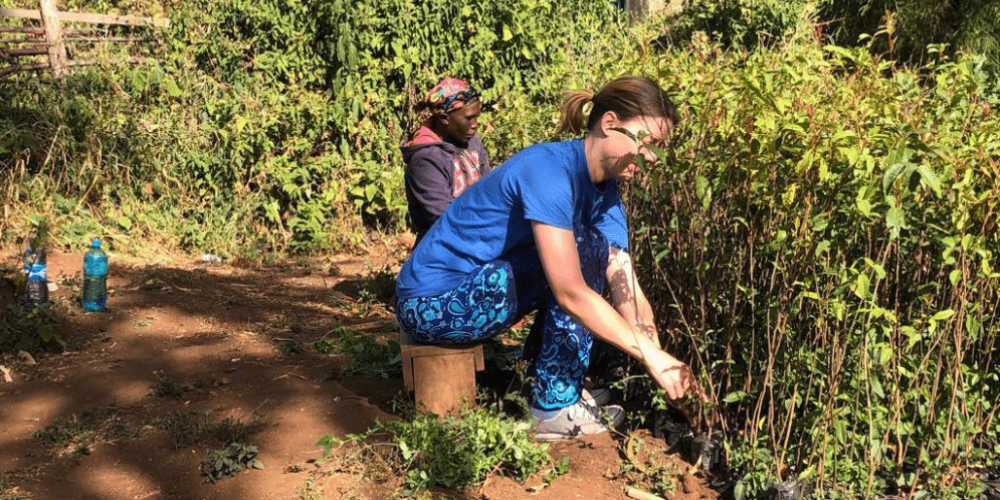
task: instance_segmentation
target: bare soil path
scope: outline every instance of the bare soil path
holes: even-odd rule
[[[339,326],[353,326],[373,335],[392,336],[392,316],[383,308],[361,299],[362,283],[386,257],[342,255],[301,263],[239,267],[180,257],[154,264],[111,254],[109,313],[83,313],[73,302],[79,291],[82,252],[49,254],[48,278],[60,288],[51,294],[61,318],[59,332],[68,345],[65,352],[34,355],[0,354],[0,365],[9,369],[9,380],[0,372],[0,499],[40,500],[89,499],[116,500],[170,500],[380,499],[400,497],[399,480],[375,481],[348,467],[317,467],[313,462],[321,453],[316,441],[325,434],[343,435],[367,430],[377,420],[396,419],[393,402],[405,397],[401,379],[345,377],[340,374],[349,361],[342,353],[320,354],[307,347]],[[629,481],[623,474],[621,444],[609,435],[554,445],[552,455],[570,457],[570,472],[540,490],[541,479],[521,483],[498,476],[468,491],[423,493],[425,498],[495,499],[624,499]],[[256,446],[264,469],[245,471],[212,484],[204,482],[199,470],[209,450],[222,448],[235,439]],[[656,452],[646,458],[676,471],[674,500],[717,498],[698,472],[646,435]],[[17,249],[0,248],[7,279],[17,266]],[[0,312],[11,298],[10,281],[0,279]],[[73,438],[59,440],[62,430]]]

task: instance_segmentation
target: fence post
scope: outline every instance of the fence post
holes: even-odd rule
[[[66,50],[62,35],[60,23],[58,16],[58,11],[55,0],[39,0],[39,6],[44,28],[50,67],[55,77],[62,77],[65,71],[67,60]]]

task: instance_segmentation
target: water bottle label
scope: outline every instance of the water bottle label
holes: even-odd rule
[[[95,258],[87,258],[85,261],[85,273],[95,275],[105,275],[108,271],[108,265],[106,260]]]
[[[47,277],[46,266],[41,264],[34,264],[28,269],[27,274],[28,281],[46,281]]]

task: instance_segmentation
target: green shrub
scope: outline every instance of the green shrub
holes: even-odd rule
[[[49,304],[37,306],[27,306],[14,304],[8,306],[0,318],[0,352],[21,351],[32,353],[45,349],[60,349],[66,346],[57,329],[60,319]]]
[[[529,423],[515,421],[484,409],[474,409],[457,418],[450,416],[440,419],[434,414],[417,415],[411,422],[399,421],[380,423],[362,435],[350,435],[341,440],[329,434],[316,443],[324,448],[323,459],[327,458],[335,446],[351,445],[363,449],[371,447],[370,438],[381,436],[378,442],[391,441],[394,453],[388,454],[391,462],[405,478],[406,495],[412,495],[416,490],[440,487],[459,489],[480,482],[490,473],[511,474],[520,481],[549,465],[553,467],[549,474],[559,475],[567,471],[566,463],[555,464],[547,453],[548,445],[534,442]]]
[[[732,433],[731,465],[744,476],[740,491],[748,498],[779,477],[779,471],[794,471],[836,497],[868,498],[911,489],[936,498],[960,498],[978,483],[973,468],[996,459],[998,423],[992,416],[1000,389],[996,351],[999,274],[994,270],[999,244],[994,222],[1000,126],[981,60],[940,58],[917,71],[896,69],[864,48],[848,49],[809,42],[744,55],[697,41],[685,49],[664,53],[657,63],[684,116],[673,144],[672,157],[653,169],[628,194],[639,265],[658,279],[644,284],[656,304],[669,349],[695,365],[720,400]]]
[[[927,2],[919,0],[848,0],[824,3],[820,18],[830,21],[829,33],[839,45],[856,45],[864,35],[886,30],[890,36],[877,41],[875,48],[880,54],[890,54],[900,61],[919,64],[933,56],[933,51],[927,47],[937,44],[949,44],[953,53],[958,51],[982,55],[987,58],[989,68],[994,76],[1000,71],[1000,30],[995,21],[1000,15],[1000,4],[990,0],[959,0],[948,2]]]
[[[121,251],[166,243],[183,248],[255,259],[268,252],[308,252],[361,246],[365,229],[399,230],[407,211],[402,184],[403,161],[398,147],[406,130],[415,127],[412,105],[444,74],[460,76],[482,88],[489,111],[482,120],[484,139],[495,163],[529,143],[551,134],[549,112],[565,88],[587,82],[602,59],[594,54],[593,41],[625,39],[619,13],[610,2],[513,0],[485,4],[467,1],[431,5],[411,0],[381,2],[200,0],[170,6],[171,28],[159,34],[162,43],[144,50],[148,63],[136,67],[108,66],[75,71],[61,84],[20,76],[13,85],[0,85],[0,190],[11,194],[4,202],[16,235],[31,212],[50,215],[57,240],[68,245],[101,233]]]
[[[831,0],[795,0],[791,1],[773,0],[686,0],[678,16],[667,20],[665,27],[667,31],[667,38],[682,44],[695,32],[704,32],[721,45],[738,49],[742,47],[755,48],[762,45],[768,47],[779,45],[788,33],[795,30],[804,16],[808,19],[813,13],[816,4],[826,4]]]
[[[329,333],[333,339],[332,343],[336,343],[339,347],[340,352],[348,358],[349,362],[342,372],[343,376],[355,376],[387,378],[391,376],[401,376],[402,372],[401,354],[399,342],[395,339],[381,340],[379,336],[373,333],[358,332],[345,327],[338,327]]]
[[[258,451],[256,446],[235,442],[229,444],[226,448],[209,450],[207,458],[201,465],[201,474],[205,477],[204,482],[213,483],[224,477],[236,475],[244,469],[264,469],[262,462],[257,457]]]

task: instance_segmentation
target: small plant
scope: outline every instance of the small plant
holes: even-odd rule
[[[651,447],[641,438],[635,434],[630,434],[623,444],[623,452],[627,460],[621,465],[624,476],[630,483],[636,485],[642,489],[664,497],[673,495],[676,490],[676,483],[673,479],[679,474],[676,465],[671,463],[661,463],[660,458],[664,456],[664,450],[655,446]]]
[[[378,268],[370,269],[366,280],[359,293],[359,297],[363,303],[372,303],[391,304],[394,302],[395,294],[396,274],[390,266],[383,266]]]
[[[279,346],[280,350],[286,355],[302,354],[303,350],[303,346],[301,342],[297,340],[288,340],[283,342]]]
[[[27,500],[26,497],[19,495],[9,479],[7,475],[0,474],[0,500]]]
[[[150,391],[150,395],[157,397],[165,397],[180,398],[191,389],[190,385],[175,382],[165,375],[162,370],[157,370],[152,373],[156,376],[157,381]]]
[[[7,315],[0,316],[0,352],[21,350],[33,353],[43,349],[64,348],[66,344],[56,331],[60,321],[50,305],[42,305],[31,307],[16,304],[8,306]]]
[[[196,412],[172,410],[166,414],[154,420],[152,424],[154,428],[167,432],[171,438],[173,449],[177,450],[185,447],[202,440],[207,434],[205,422],[206,418],[200,417]]]
[[[92,446],[100,435],[94,428],[93,422],[86,418],[78,418],[75,414],[65,419],[57,419],[49,425],[36,430],[33,434],[34,439],[46,445],[53,446],[66,446],[73,455],[88,454]]]
[[[323,490],[322,486],[316,484],[315,477],[310,476],[296,491],[297,495],[295,500],[320,500],[324,499]]]
[[[303,319],[297,315],[290,315],[280,314],[274,317],[273,317],[270,323],[273,328],[280,330],[286,330],[295,333],[300,333],[304,330],[303,323]]]
[[[343,372],[344,376],[360,376],[386,378],[401,375],[401,351],[398,341],[390,339],[380,343],[376,334],[365,334],[342,327],[337,327],[330,334],[339,341],[341,353],[349,358],[350,362]]]
[[[230,417],[226,417],[217,423],[211,426],[211,430],[216,437],[222,442],[240,442],[247,438],[251,433],[250,427],[243,423],[238,419],[234,419]]]
[[[221,443],[228,443],[244,441],[252,432],[250,427],[239,420],[227,417],[218,422],[213,422],[208,415],[190,411],[181,411],[173,410],[155,420],[152,424],[154,428],[167,432],[171,437],[173,448],[177,450],[208,439],[213,439]]]
[[[330,354],[336,346],[332,341],[324,337],[315,341],[311,345],[312,349],[316,352],[320,354]]]
[[[500,413],[480,408],[469,411],[459,418],[449,416],[442,420],[434,414],[417,415],[411,422],[400,421],[380,423],[365,433],[339,439],[332,435],[325,436],[316,444],[324,449],[319,463],[328,457],[335,446],[352,445],[358,447],[360,460],[373,451],[374,446],[391,447],[396,453],[380,452],[379,456],[390,461],[397,473],[405,476],[405,495],[413,495],[417,490],[439,487],[458,489],[483,481],[488,475],[510,473],[521,481],[546,466],[552,467],[547,474],[550,479],[569,470],[566,462],[555,463],[547,453],[548,444],[534,442],[529,423],[512,420]],[[383,437],[378,445],[369,443],[373,436]]]
[[[245,468],[264,469],[263,465],[257,457],[258,452],[257,447],[239,442],[229,443],[226,448],[210,450],[207,459],[201,464],[201,474],[205,477],[204,482],[214,483],[223,477],[235,475]]]

